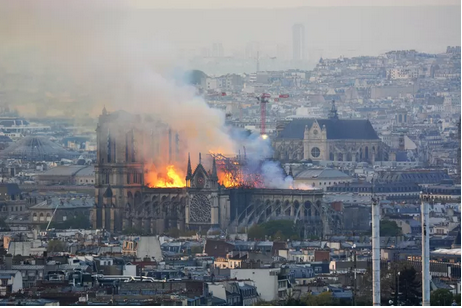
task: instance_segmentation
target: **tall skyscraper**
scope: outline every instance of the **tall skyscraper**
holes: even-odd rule
[[[304,60],[305,56],[305,29],[303,25],[301,24],[294,24],[292,28],[293,34],[293,60],[297,61]]]

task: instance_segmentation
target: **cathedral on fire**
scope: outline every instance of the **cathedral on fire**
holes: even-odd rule
[[[143,117],[122,111],[108,113],[105,108],[97,123],[97,163],[95,167],[95,206],[92,212],[92,221],[94,229],[104,229],[111,232],[118,233],[134,228],[145,234],[161,234],[171,229],[188,230],[199,230],[221,232],[235,232],[239,229],[253,224],[281,218],[293,220],[301,225],[305,234],[325,235],[339,227],[341,223],[338,216],[332,215],[332,210],[322,203],[323,192],[318,190],[274,189],[243,187],[225,187],[219,183],[217,165],[214,157],[198,155],[198,163],[193,170],[189,154],[181,152],[178,135],[170,130],[163,124],[147,116]],[[147,165],[153,163],[173,163],[180,160],[183,155],[187,160],[184,185],[176,187],[159,187],[147,183]]]

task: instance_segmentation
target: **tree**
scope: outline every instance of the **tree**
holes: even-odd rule
[[[251,227],[250,227],[248,231],[248,235],[249,239],[264,239],[266,233],[264,228],[260,225],[255,225]]]
[[[47,248],[47,252],[53,253],[54,252],[65,252],[67,247],[66,243],[62,241],[58,240],[52,240],[48,242]]]
[[[398,236],[402,234],[401,230],[396,223],[397,222],[386,220],[382,220],[380,223],[380,235],[383,236]]]
[[[281,231],[278,231],[274,234],[273,239],[274,240],[279,240],[277,241],[285,240],[286,240],[286,239],[284,235]]]
[[[331,292],[326,291],[328,292],[323,292],[318,295],[315,295],[309,294],[302,299],[303,302],[308,306],[330,306],[334,305],[334,303]]]
[[[417,277],[417,273],[414,267],[408,268],[405,266],[401,272],[399,278],[399,304],[406,306],[416,306],[420,304],[421,300],[421,284]]]
[[[254,306],[278,306],[282,305],[277,300],[271,301],[267,301],[261,300],[259,301],[255,303],[254,302]]]
[[[461,306],[461,294],[454,294],[454,297],[453,297],[456,302],[458,306]]]
[[[453,300],[453,295],[449,290],[445,289],[438,289],[432,292],[431,291],[430,302],[431,306],[449,306],[452,304]]]
[[[127,235],[143,235],[143,231],[141,229],[135,228],[127,228],[122,231],[122,234]]]
[[[284,302],[283,306],[305,306],[305,304],[302,300],[293,298],[294,297],[290,297]]]
[[[254,239],[264,239],[265,236],[270,237],[274,240],[280,240],[285,241],[291,238],[295,239],[299,238],[299,236],[293,221],[287,220],[276,220],[272,221],[266,222],[259,225],[255,225],[250,228],[248,232],[248,237]]]

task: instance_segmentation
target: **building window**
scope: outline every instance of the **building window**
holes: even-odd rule
[[[318,147],[314,147],[311,149],[311,153],[312,157],[317,158],[320,156],[320,149]]]

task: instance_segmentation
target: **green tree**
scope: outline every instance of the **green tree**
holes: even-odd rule
[[[248,238],[251,239],[257,239],[261,240],[265,239],[266,232],[264,228],[260,225],[255,225],[251,227],[250,227],[248,231]]]
[[[278,231],[274,234],[273,239],[273,240],[280,241],[285,241],[286,239],[285,235],[280,231]]]
[[[265,236],[270,237],[274,240],[280,240],[284,241],[291,238],[294,239],[298,239],[299,235],[295,225],[293,221],[287,220],[275,220],[252,226],[248,231],[248,235],[249,239],[264,239]]]
[[[432,292],[431,291],[430,302],[431,306],[451,306],[451,305],[453,301],[453,295],[449,290],[445,289],[438,289]]]
[[[305,306],[305,303],[300,299],[296,299],[292,297],[289,297],[283,304],[283,306]]]
[[[67,251],[67,246],[65,242],[58,240],[52,240],[48,242],[47,248],[47,252],[53,253],[56,252],[63,252]]]
[[[388,220],[382,220],[380,223],[380,235],[383,236],[398,236],[402,234],[401,227],[400,229],[396,223],[396,222]]]
[[[315,295],[309,294],[302,299],[303,302],[308,306],[330,306],[334,305],[334,303],[331,292],[326,291],[328,292],[323,292],[318,295]]]
[[[454,299],[459,307],[460,305],[461,307],[461,294],[454,294]]]
[[[401,272],[399,278],[399,304],[406,306],[415,306],[420,304],[421,300],[421,284],[417,276],[417,273],[414,267],[408,268],[405,266]]]
[[[257,302],[253,305],[256,306],[279,306],[281,305],[279,301],[273,300],[275,301],[265,301],[261,300]]]

